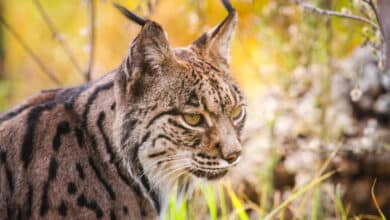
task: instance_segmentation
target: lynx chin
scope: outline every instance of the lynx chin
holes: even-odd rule
[[[62,88],[43,91],[26,99],[23,103],[0,116],[0,219],[135,219],[155,219],[163,215],[169,194],[176,193],[178,197],[191,193],[198,181],[219,179],[240,161],[241,150],[240,135],[246,119],[246,101],[237,83],[233,80],[229,65],[229,45],[237,20],[237,14],[228,0],[222,0],[229,15],[216,27],[202,35],[187,47],[177,48],[170,47],[165,32],[158,23],[141,18],[119,5],[115,5],[126,17],[140,25],[141,30],[132,42],[121,64],[115,69],[96,81],[72,88]]]

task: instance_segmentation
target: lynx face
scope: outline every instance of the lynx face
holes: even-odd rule
[[[147,126],[150,130],[150,135],[148,139],[139,150],[139,156],[145,172],[158,182],[174,181],[179,178],[190,177],[196,177],[210,180],[217,179],[225,175],[230,168],[238,163],[240,159],[241,149],[239,138],[246,117],[245,101],[239,89],[231,78],[229,73],[210,63],[199,59],[196,54],[188,50],[178,50],[176,58],[182,56],[181,61],[187,66],[183,69],[178,71],[172,71],[171,81],[175,81],[176,87],[168,91],[160,90],[156,96],[156,100],[168,99],[171,104],[167,109],[157,103],[158,108],[165,109],[154,116]],[[156,85],[151,88],[170,88],[163,85]]]
[[[246,107],[245,100],[239,88],[233,79],[228,64],[230,40],[237,20],[235,11],[231,11],[226,19],[214,29],[204,34],[197,40],[187,47],[174,49],[170,47],[165,34],[160,25],[152,21],[145,21],[141,31],[132,44],[128,57],[121,67],[122,77],[117,79],[117,100],[119,113],[115,121],[120,155],[124,155],[124,160],[129,170],[145,184],[158,191],[168,191],[177,184],[179,191],[188,191],[196,180],[212,180],[221,178],[234,166],[239,162],[242,149],[240,141],[240,134],[246,118]]]

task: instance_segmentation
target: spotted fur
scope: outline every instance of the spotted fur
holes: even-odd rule
[[[161,216],[167,204],[168,193],[176,192],[178,197],[190,194],[197,181],[217,179],[225,175],[231,167],[238,163],[241,150],[240,135],[245,119],[245,100],[238,86],[232,78],[228,63],[228,50],[231,37],[236,21],[236,14],[227,0],[223,3],[229,11],[228,17],[214,29],[204,34],[192,44],[184,48],[171,48],[162,27],[153,21],[136,18],[142,29],[131,45],[127,55],[119,67],[96,81],[73,88],[65,88],[43,91],[27,99],[24,103],[0,116],[0,219],[101,219],[154,219]],[[195,126],[188,123],[183,117],[187,114],[201,114],[201,121]],[[239,115],[232,119],[232,112],[238,108],[242,109]],[[131,12],[121,8],[125,15],[134,20]]]

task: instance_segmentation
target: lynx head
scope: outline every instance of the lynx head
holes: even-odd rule
[[[120,67],[116,82],[116,88],[117,112],[115,122],[115,138],[118,151],[131,173],[151,189],[160,191],[169,190],[176,185],[180,191],[186,191],[195,180],[205,179],[210,180],[217,179],[225,175],[231,167],[239,162],[242,149],[240,142],[240,136],[246,116],[245,101],[242,93],[232,77],[229,66],[229,45],[237,19],[236,13],[227,0],[223,2],[229,13],[221,23],[188,46],[183,48],[171,48],[164,31],[158,23],[140,18],[121,6],[116,5],[127,17],[141,25],[142,29],[132,43],[127,56]]]

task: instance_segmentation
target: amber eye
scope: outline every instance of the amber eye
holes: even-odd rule
[[[239,119],[243,112],[243,108],[240,106],[238,106],[234,108],[231,115],[232,119],[235,120]]]
[[[202,123],[202,115],[200,114],[184,114],[183,119],[184,117],[184,121],[188,124],[192,126],[196,126]]]

